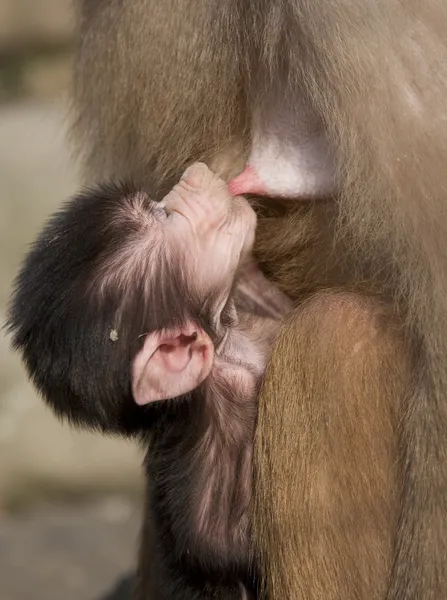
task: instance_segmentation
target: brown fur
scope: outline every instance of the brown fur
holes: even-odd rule
[[[332,292],[311,298],[296,310],[283,326],[272,352],[283,360],[273,360],[268,368],[261,396],[256,451],[257,479],[255,547],[260,549],[268,597],[328,600],[347,598],[382,599],[385,594],[391,565],[393,538],[396,527],[398,486],[396,456],[397,418],[408,375],[398,335],[387,322],[380,305],[351,294]]]
[[[236,171],[247,142],[251,114],[262,104],[265,89],[286,77],[288,99],[305,98],[323,122],[337,163],[339,195],[331,209],[304,209],[291,216],[272,214],[277,226],[268,230],[260,224],[258,254],[265,268],[298,303],[314,292],[336,286],[357,291],[339,306],[330,296],[299,308],[284,327],[274,351],[261,398],[257,438],[262,450],[256,461],[260,499],[255,514],[258,548],[266,561],[265,571],[270,598],[310,599],[339,597],[346,599],[437,600],[447,597],[447,404],[447,219],[445,206],[447,143],[445,100],[447,93],[447,8],[443,0],[377,0],[373,2],[275,0],[210,2],[206,0],[84,0],[74,97],[75,138],[85,154],[86,178],[124,177],[144,181],[150,189],[166,190],[189,162],[202,158],[222,172]],[[388,304],[391,324],[375,324],[382,310],[377,300],[363,302],[358,293],[374,291]],[[352,346],[364,334],[369,342],[346,364]],[[319,456],[328,456],[326,479],[318,481]],[[322,429],[321,411],[334,417],[332,430]],[[339,492],[338,501],[317,492],[328,485]],[[347,530],[345,519],[352,514],[360,529]],[[403,390],[401,379],[408,361],[412,369]],[[397,340],[392,323],[402,326],[402,341]],[[391,415],[398,409],[397,427]],[[334,414],[335,402],[343,412]],[[312,403],[305,400],[312,389]]]

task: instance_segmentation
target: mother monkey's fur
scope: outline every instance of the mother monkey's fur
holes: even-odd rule
[[[334,599],[440,600],[447,597],[447,218],[445,199],[447,187],[447,4],[439,0],[381,0],[308,2],[304,0],[113,0],[78,0],[81,20],[74,97],[75,137],[85,155],[86,180],[118,178],[142,181],[151,190],[167,190],[192,160],[203,159],[225,176],[237,173],[246,157],[252,115],[259,110],[271,86],[285,85],[285,96],[291,104],[308,103],[325,130],[338,173],[336,198],[309,204],[263,206],[261,212],[257,255],[266,272],[296,301],[295,311],[283,326],[273,352],[260,399],[255,466],[254,549],[261,559],[268,598],[297,600]],[[144,549],[139,572],[144,579]]]

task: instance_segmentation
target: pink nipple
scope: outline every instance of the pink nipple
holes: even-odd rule
[[[261,181],[255,168],[250,165],[246,165],[243,171],[229,182],[228,186],[230,193],[234,196],[246,194],[254,194],[265,195],[265,189],[263,184]]]

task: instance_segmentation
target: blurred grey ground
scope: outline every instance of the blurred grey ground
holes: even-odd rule
[[[0,596],[2,600],[82,600],[96,600],[111,588],[120,574],[134,565],[133,551],[138,525],[138,518],[130,503],[110,499],[80,507],[57,505],[44,507],[22,516],[20,519],[8,517],[0,518]]]
[[[8,340],[2,331],[0,338],[0,600],[30,600],[37,599],[92,600],[134,562],[141,482],[140,469],[141,455],[134,446],[123,441],[76,432],[58,423],[30,386],[18,358],[10,352]],[[11,284],[27,248],[48,215],[77,187],[77,177],[65,139],[67,108],[64,98],[70,78],[72,17],[68,7],[70,0],[0,0],[0,321],[3,325]]]

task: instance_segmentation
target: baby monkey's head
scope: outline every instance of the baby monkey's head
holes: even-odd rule
[[[218,326],[227,305],[240,259],[249,251],[254,237],[255,215],[244,199],[231,197],[225,184],[201,164],[193,165],[161,203],[153,202],[146,192],[131,185],[107,184],[88,189],[73,198],[50,219],[28,255],[16,282],[9,319],[14,345],[20,350],[34,383],[56,410],[79,422],[89,413],[88,421],[105,428],[132,429],[142,415],[132,410],[122,411],[123,405],[134,406],[180,395],[191,390],[206,377],[212,366]]]

